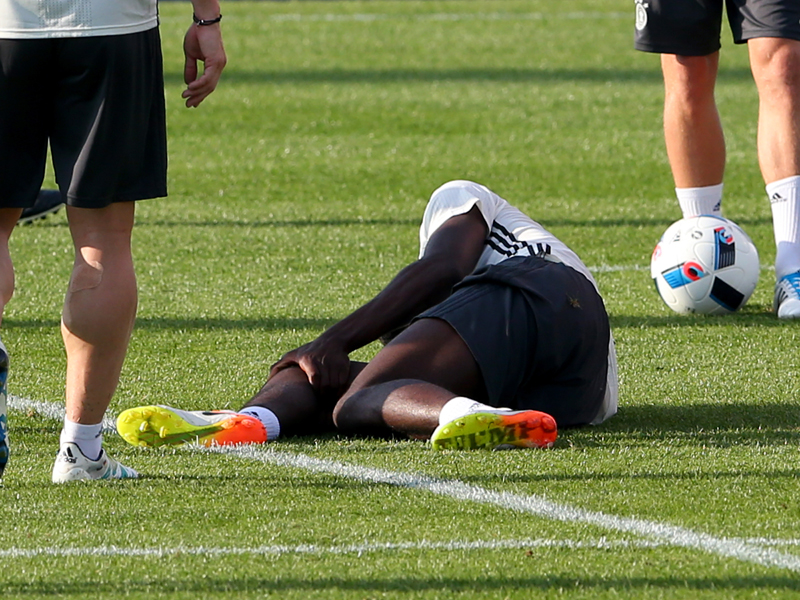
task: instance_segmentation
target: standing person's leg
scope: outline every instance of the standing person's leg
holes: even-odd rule
[[[77,479],[114,477],[119,478],[137,477],[136,472],[107,457],[102,449],[102,421],[118,383],[134,322],[137,303],[137,288],[131,252],[131,233],[134,221],[134,202],[123,202],[96,209],[68,207],[67,211],[75,250],[75,260],[64,303],[61,328],[67,355],[66,417],[60,440],[61,448],[53,469],[53,481],[58,483]],[[89,461],[86,466],[76,451]]]
[[[101,422],[118,383],[134,322],[137,305],[137,287],[131,251],[131,236],[134,219],[134,202],[114,203],[102,209],[84,209],[71,207],[67,209],[75,250],[75,258],[64,304],[61,328],[67,354],[66,411],[69,419],[78,423],[89,424]]]
[[[714,96],[719,59],[719,51],[705,56],[685,56],[662,54],[661,61],[665,90],[664,117],[664,129],[667,152],[683,217],[695,216],[701,214],[721,214],[722,186],[725,163],[725,145],[723,131]]]
[[[5,307],[12,297],[14,289],[14,271],[9,249],[9,239],[22,209],[0,209],[0,318],[1,320]],[[2,476],[9,458],[10,453],[8,435],[7,406],[7,382],[9,363],[8,353],[4,345],[0,340],[0,478]]]
[[[0,166],[0,238],[0,318],[14,291],[14,273],[8,246],[9,237],[25,206],[33,203],[43,179],[47,157],[47,128],[52,111],[50,103],[52,86],[51,69],[52,61],[49,57],[50,41],[0,39]],[[8,356],[5,348],[0,341],[0,476],[8,459],[7,416],[6,398],[7,394]]]
[[[725,144],[714,95],[721,43],[720,38],[724,1],[718,0],[635,0],[636,16],[634,38],[634,46],[638,51],[661,54],[661,65],[665,86],[664,129],[667,152],[683,217],[721,213],[722,186],[725,158]]]
[[[57,483],[81,479],[134,478],[139,474],[109,458],[102,449],[102,419],[117,386],[135,317],[137,292],[131,252],[131,233],[134,221],[134,201],[166,196],[167,153],[162,65],[158,28],[137,33],[68,39],[58,44],[59,85],[55,96],[56,112],[50,140],[56,180],[68,203],[67,212],[75,250],[75,262],[66,295],[62,319],[62,333],[67,353],[66,415],[59,454],[53,469],[53,481]]]
[[[748,43],[752,71],[759,93],[758,147],[759,162],[771,205],[775,241],[777,250],[775,263],[776,277],[775,309],[780,318],[800,318],[800,41],[770,37],[750,39]]]

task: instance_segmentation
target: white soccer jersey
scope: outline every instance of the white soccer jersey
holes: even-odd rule
[[[156,27],[158,23],[157,0],[0,0],[0,38],[13,39],[31,39],[117,35],[140,32]]]
[[[450,181],[434,191],[426,208],[420,230],[420,258],[424,255],[427,243],[436,230],[450,218],[467,212],[477,206],[489,229],[486,246],[476,266],[476,270],[488,265],[496,264],[513,256],[540,256],[547,260],[563,263],[581,273],[599,290],[596,282],[588,269],[575,253],[545,228],[486,187],[470,181]],[[612,335],[609,340],[608,377],[606,393],[603,405],[593,424],[600,423],[616,413],[618,398],[618,379],[615,347]]]

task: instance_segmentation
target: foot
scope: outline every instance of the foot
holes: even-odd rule
[[[52,477],[53,483],[64,483],[73,481],[90,480],[135,479],[140,476],[135,470],[125,466],[112,459],[102,450],[98,460],[89,460],[75,443],[66,443],[61,446],[53,468]]]
[[[785,319],[791,319],[800,318],[800,271],[791,273],[780,278],[776,284],[775,289],[774,302],[773,306],[778,318]]]
[[[55,213],[64,205],[61,194],[58,190],[49,190],[45,189],[40,191],[38,196],[33,206],[24,208],[17,224],[25,224],[40,219],[44,219],[47,215]]]
[[[7,414],[7,380],[9,364],[9,358],[5,347],[0,340],[0,476],[1,478],[8,461],[9,457],[8,427]]]
[[[448,449],[487,449],[491,450],[517,447],[528,448],[550,448],[557,438],[557,426],[553,417],[545,413],[531,410],[521,411],[486,410],[469,414],[439,426],[431,436],[432,447],[437,450]]]
[[[186,411],[162,405],[154,405],[124,410],[117,419],[117,430],[123,438],[132,445],[154,447],[165,445],[175,445],[191,442],[197,442],[206,446],[219,445],[232,445],[248,443],[263,443],[267,441],[266,431],[262,423],[256,418],[231,411]]]

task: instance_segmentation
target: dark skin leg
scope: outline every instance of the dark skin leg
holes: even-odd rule
[[[450,325],[438,319],[421,319],[410,326],[380,351],[370,363],[351,362],[350,383],[344,395],[334,390],[321,394],[312,387],[306,374],[297,366],[286,368],[274,374],[245,406],[261,406],[273,411],[281,424],[282,435],[307,435],[337,430],[343,433],[385,437],[399,433],[414,438],[427,439],[438,425],[438,417],[443,405],[455,396],[464,396],[483,402],[486,398],[482,375],[468,347]]]
[[[379,352],[358,375],[332,411],[336,429],[343,433],[385,436],[398,433],[414,438],[428,438],[437,426],[440,409],[455,396],[464,396],[482,402],[487,398],[482,375],[467,345],[449,324],[439,319],[421,319],[410,326]]]
[[[279,371],[267,381],[261,389],[244,407],[257,406],[268,408],[277,416],[281,426],[281,435],[307,435],[327,432],[335,430],[332,417],[333,408],[341,393],[335,392],[321,394],[312,387],[307,376],[299,367],[295,366]],[[351,362],[350,383],[367,364],[359,362]]]

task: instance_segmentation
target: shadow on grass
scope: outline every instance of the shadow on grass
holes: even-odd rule
[[[609,316],[612,330],[629,329],[678,329],[687,327],[709,329],[734,327],[739,329],[756,328],[778,328],[791,330],[795,327],[800,326],[800,320],[794,321],[781,320],[777,319],[770,304],[749,303],[739,311],[733,314],[723,315],[708,315],[690,314],[682,315],[671,312],[665,315],[635,315],[613,314]]]
[[[202,330],[239,330],[254,331],[303,330],[318,331],[328,327],[337,321],[337,319],[279,318],[253,319],[195,318],[187,318],[137,317],[135,328],[140,330],[167,331]],[[59,327],[61,322],[57,319],[34,319],[26,320],[10,318],[4,318],[3,323],[3,329],[43,329]]]
[[[328,590],[333,597],[340,597],[342,593],[360,594],[364,597],[414,593],[441,593],[449,597],[455,593],[472,594],[491,594],[497,597],[513,592],[526,592],[530,590],[562,592],[566,589],[642,593],[655,590],[713,591],[719,592],[754,592],[768,590],[772,594],[790,590],[800,590],[800,580],[790,575],[778,575],[713,577],[653,576],[618,577],[545,575],[531,576],[488,576],[459,578],[422,576],[391,577],[370,575],[368,571],[376,566],[363,562],[360,574],[351,578],[329,576],[321,577],[295,575],[284,577],[278,575],[267,577],[244,576],[240,578],[216,577],[206,572],[200,577],[195,574],[181,579],[178,575],[161,579],[151,576],[165,569],[152,570],[143,582],[141,577],[111,581],[106,577],[94,581],[90,571],[81,582],[41,581],[9,582],[4,585],[4,594],[24,597],[29,596],[126,597],[132,594],[158,595],[175,593],[185,596],[195,594],[199,597],[209,593],[267,592],[275,594],[306,591],[316,596]],[[172,557],[136,558],[138,564],[145,560],[149,564],[172,560]],[[193,559],[184,555],[174,559],[184,563]],[[51,561],[52,557],[40,557],[34,561]],[[537,554],[535,550],[528,560],[535,561]],[[524,557],[524,548],[515,552]],[[241,561],[243,557],[235,557],[233,561]],[[526,569],[519,565],[520,572]]]
[[[206,220],[172,220],[149,218],[139,218],[136,222],[136,227],[181,227],[214,228],[234,227],[240,228],[325,227],[369,226],[390,226],[419,227],[420,218],[366,218],[352,217],[347,218],[268,220],[264,219],[222,219],[210,218]],[[609,217],[607,218],[573,219],[569,218],[551,218],[541,223],[547,228],[562,227],[582,227],[602,229],[620,227],[657,227],[665,229],[676,220],[670,217]],[[772,226],[772,219],[767,217],[747,218],[736,219],[737,223],[743,227]],[[36,227],[63,228],[68,227],[68,222],[52,220],[38,225]]]
[[[609,82],[660,84],[664,81],[659,68],[625,69],[616,68],[600,69],[547,69],[499,67],[491,68],[435,69],[391,68],[381,69],[348,69],[246,70],[232,66],[225,70],[225,85],[250,84],[284,85],[305,84],[373,84],[380,85],[395,83],[491,82],[536,84],[571,83],[596,83],[601,84]],[[718,82],[752,82],[752,76],[748,67],[719,69]],[[165,75],[165,82],[170,85],[184,86],[183,73],[178,71],[167,71]]]
[[[721,404],[659,405],[622,406],[616,416],[598,429],[608,433],[624,433],[662,437],[666,437],[677,432],[708,435],[737,435],[752,436],[754,440],[764,440],[774,437],[795,443],[800,442],[800,406],[796,403],[755,405],[751,403],[734,403]],[[580,431],[595,431],[595,428],[585,428]]]

